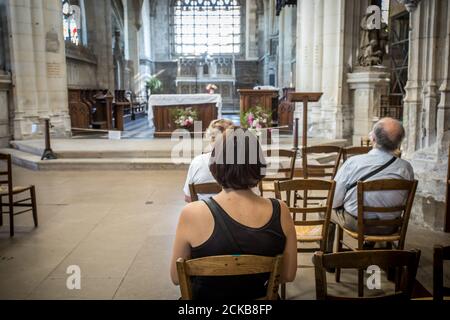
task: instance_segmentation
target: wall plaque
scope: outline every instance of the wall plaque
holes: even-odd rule
[[[57,78],[61,77],[61,64],[59,63],[47,63],[47,76],[50,78]]]

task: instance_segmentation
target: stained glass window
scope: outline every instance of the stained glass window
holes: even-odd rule
[[[381,4],[382,16],[382,22],[389,24],[389,20],[390,6],[390,0],[382,0]]]
[[[201,55],[205,53],[212,54],[236,54],[240,53],[241,47],[241,10],[240,1],[236,0],[179,0],[174,1],[173,14],[173,45],[174,53],[178,55]]]
[[[62,12],[63,16],[64,39],[76,45],[81,44],[81,31],[82,23],[81,25],[82,13],[80,0],[62,0],[63,6]]]

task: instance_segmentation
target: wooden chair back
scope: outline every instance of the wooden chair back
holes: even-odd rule
[[[365,239],[365,227],[398,227],[398,249],[403,251],[410,216],[413,203],[418,183],[418,181],[396,180],[384,179],[365,182],[358,182],[357,188],[358,222],[358,248],[362,250]],[[395,207],[374,207],[366,206],[364,200],[364,196],[366,192],[374,192],[376,191],[380,192],[387,191],[403,191],[407,192],[406,202],[404,205]],[[401,212],[400,218],[381,220],[365,219],[365,214],[368,213],[395,213],[397,212]]]
[[[0,186],[7,186],[8,190],[13,190],[12,175],[12,162],[11,155],[9,154],[0,153],[0,162],[3,162],[5,165],[3,169],[3,165],[0,169]],[[9,193],[12,195],[12,192]]]
[[[272,157],[276,157],[283,158],[289,161],[289,166],[285,168],[281,167],[277,170],[278,175],[279,174],[284,174],[284,175],[287,180],[291,180],[293,178],[296,159],[297,157],[297,152],[293,150],[291,150],[281,149],[277,150],[270,149],[265,151],[265,156],[269,158]]]
[[[434,246],[434,256],[433,263],[434,267],[433,278],[433,296],[435,301],[443,301],[445,297],[450,297],[450,288],[444,286],[444,261],[450,261],[450,246],[445,247],[441,246]]]
[[[277,199],[285,201],[289,208],[293,216],[294,223],[296,227],[321,227],[321,234],[319,239],[314,238],[308,239],[306,236],[304,240],[298,238],[299,242],[320,242],[320,246],[319,250],[325,250],[327,236],[331,217],[331,213],[336,183],[334,181],[306,179],[300,179],[302,180],[279,181],[275,183],[275,194]],[[304,201],[302,207],[298,207],[296,196],[295,196],[297,192],[304,192],[304,194],[308,194],[308,192],[320,192],[327,191],[326,202],[313,207],[307,206]],[[315,252],[317,249],[306,249],[298,249],[299,252]],[[313,219],[309,219],[314,213],[317,217]],[[302,216],[301,220],[297,219],[298,213]]]
[[[303,177],[304,179],[313,178],[317,178],[334,179],[335,176],[339,167],[342,154],[342,148],[335,146],[310,146],[302,149],[302,161]],[[308,155],[311,154],[329,154],[333,158],[326,164],[309,164]]]
[[[236,276],[252,275],[270,273],[267,289],[266,296],[261,298],[267,300],[277,300],[282,268],[282,256],[272,257],[268,257],[248,255],[240,256],[214,256],[191,260],[178,259],[177,264],[177,270],[179,279],[181,294],[183,300],[193,300],[191,285],[191,278],[196,276],[201,277]]]
[[[370,138],[368,137],[361,137],[361,147],[372,147],[372,143]]]
[[[199,201],[199,194],[217,194],[221,192],[222,192],[222,188],[218,183],[214,182],[213,183],[197,184],[192,184],[189,186],[191,197],[192,202],[194,202]]]
[[[358,251],[329,254],[325,254],[322,252],[317,252],[313,259],[315,267],[316,289],[317,300],[410,300],[412,296],[418,267],[421,253],[419,250],[406,251],[398,250],[375,250],[373,251]],[[373,297],[359,298],[336,296],[328,294],[326,270],[331,268],[364,270],[371,266],[375,266],[385,270],[389,268],[397,268],[403,271],[399,288],[394,294],[390,294],[379,297]]]
[[[288,167],[283,167],[281,163],[279,165],[279,167],[275,173],[267,176],[259,183],[259,189],[262,197],[265,191],[274,192],[274,181],[281,181],[292,180],[294,176],[296,159],[297,159],[297,152],[294,150],[290,150],[280,149],[278,150],[270,149],[265,151],[265,156],[268,158],[272,157],[276,157],[280,159],[280,162],[282,162],[283,158],[287,160],[289,163]]]
[[[372,149],[372,147],[370,146],[362,146],[360,147],[348,147],[343,149],[342,152],[342,157],[344,164],[348,159],[349,158],[353,156],[360,155],[361,155],[369,153]]]

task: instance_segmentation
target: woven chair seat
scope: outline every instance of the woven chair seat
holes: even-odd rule
[[[29,190],[30,188],[31,187],[26,187],[16,186],[18,187],[13,187],[13,194],[16,194],[24,192]],[[0,186],[0,194],[1,196],[8,195],[9,193],[8,187],[6,186]]]
[[[312,242],[321,241],[322,239],[322,226],[316,225],[318,226],[295,226],[297,238],[298,243],[299,242]]]

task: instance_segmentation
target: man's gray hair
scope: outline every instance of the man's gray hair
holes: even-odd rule
[[[400,121],[394,120],[398,125],[398,129],[393,132],[388,132],[385,128],[383,121],[379,121],[374,127],[373,133],[375,137],[377,145],[381,148],[387,151],[394,151],[400,148],[402,142],[405,137],[405,130],[403,126]]]

